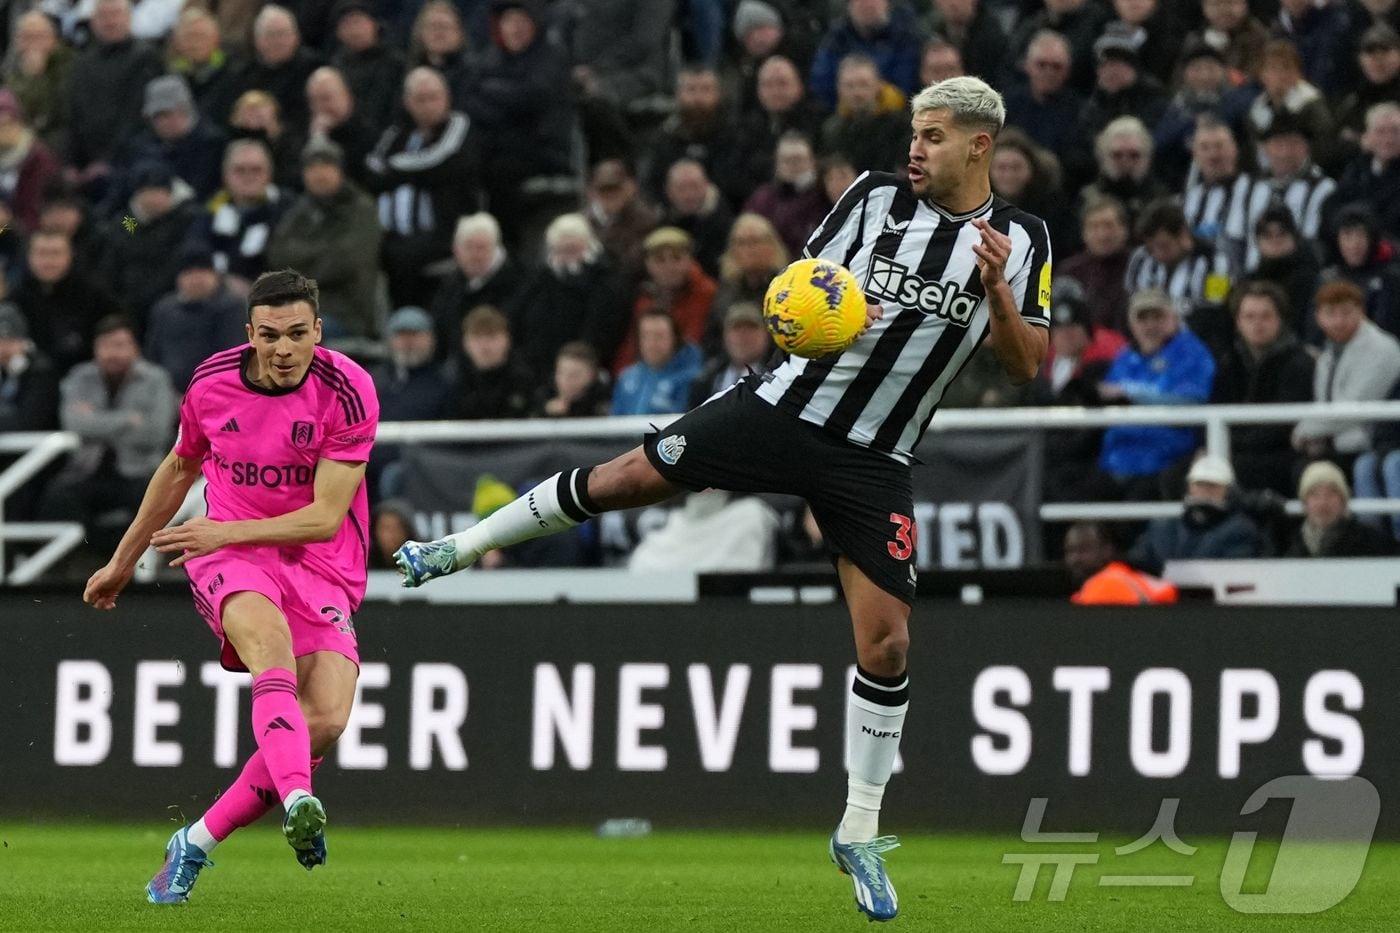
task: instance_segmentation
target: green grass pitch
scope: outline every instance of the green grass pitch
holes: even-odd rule
[[[583,830],[504,830],[331,827],[329,865],[306,874],[271,823],[241,833],[219,848],[188,905],[158,908],[144,903],[143,885],[158,865],[169,830],[162,826],[0,824],[0,930],[367,930],[576,931],[834,931],[871,929],[854,908],[849,883],[828,863],[823,835],[662,831],[645,839],[599,840]],[[1376,844],[1357,888],[1335,908],[1312,916],[1244,916],[1225,906],[1217,887],[1227,841],[1188,840],[1201,846],[1190,858],[1156,845],[1131,856],[1114,856],[1111,843],[1028,847],[1011,837],[909,836],[889,860],[903,911],[889,930],[1372,930],[1397,929],[1399,844]],[[1019,866],[1002,864],[1003,853],[1032,850],[1100,853],[1099,864],[1077,868],[1063,901],[1048,901],[1051,869],[1043,869],[1030,901],[1013,901]],[[1197,875],[1190,887],[1154,888],[1102,887],[1097,879],[1114,873]],[[1268,878],[1273,849],[1262,843],[1250,864],[1250,884]]]

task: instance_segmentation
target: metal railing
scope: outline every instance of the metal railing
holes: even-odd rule
[[[1093,429],[1127,425],[1203,427],[1207,451],[1228,458],[1231,426],[1243,424],[1289,424],[1306,419],[1348,422],[1400,421],[1400,401],[1242,405],[1066,407],[989,409],[953,409],[940,411],[930,426],[930,431],[1057,430]],[[0,474],[0,582],[19,584],[33,581],[83,540],[83,528],[73,523],[5,523],[3,501],[57,457],[77,448],[80,439],[70,432],[0,434],[0,454],[23,454]],[[673,422],[679,415],[465,422],[401,422],[380,424],[377,440],[383,443],[497,443],[535,440],[630,439]],[[1179,514],[1180,502],[1096,502],[1092,503],[1045,503],[1039,508],[1042,521],[1066,521],[1083,519],[1138,520]],[[46,541],[41,550],[18,561],[9,576],[5,576],[4,546],[7,541]],[[1361,514],[1400,514],[1400,499],[1364,499],[1352,501],[1353,510]],[[180,514],[184,518],[198,510],[198,496],[193,490]],[[1296,500],[1286,507],[1295,515],[1301,509]]]

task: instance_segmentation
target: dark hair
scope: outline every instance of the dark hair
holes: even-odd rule
[[[1230,307],[1232,317],[1237,316],[1243,300],[1248,297],[1262,297],[1271,301],[1282,322],[1289,323],[1292,317],[1292,308],[1287,292],[1275,282],[1266,280],[1250,280],[1237,287],[1231,296]]]
[[[1145,240],[1159,233],[1166,233],[1176,236],[1188,232],[1189,226],[1183,210],[1173,198],[1163,198],[1147,204],[1137,222],[1136,236],[1140,240]]]
[[[1091,195],[1086,199],[1079,212],[1079,218],[1081,225],[1091,215],[1107,210],[1113,210],[1125,228],[1130,227],[1130,217],[1126,205],[1119,199],[1111,195]]]
[[[130,333],[135,337],[136,330],[133,321],[124,315],[120,314],[112,314],[99,319],[94,328],[94,340],[98,339],[109,334],[124,330]]]
[[[556,359],[574,359],[596,367],[598,363],[598,354],[591,345],[583,341],[571,341],[561,346],[557,353]]]
[[[1105,522],[1094,520],[1086,520],[1073,523],[1066,531],[1066,537],[1076,530],[1087,532],[1093,535],[1100,544],[1106,545],[1116,552],[1118,548],[1118,543],[1113,532]]]
[[[262,273],[255,281],[249,291],[247,301],[248,319],[251,324],[253,308],[259,306],[280,307],[303,301],[310,305],[314,318],[319,317],[319,291],[316,281],[295,270],[290,268]]]
[[[473,307],[463,318],[462,327],[463,334],[467,336],[475,335],[504,333],[509,334],[509,319],[495,306],[484,304]]]
[[[639,348],[640,345],[642,323],[649,319],[660,319],[665,321],[671,329],[673,340],[673,353],[678,352],[683,347],[685,340],[678,321],[668,312],[659,308],[653,308],[639,315],[636,324],[636,333]]]

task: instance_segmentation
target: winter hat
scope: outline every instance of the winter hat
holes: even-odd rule
[[[782,27],[782,19],[780,13],[771,5],[761,0],[741,0],[734,13],[733,28],[735,38],[741,41],[752,30],[764,27]]]
[[[1303,499],[1318,485],[1330,485],[1339,491],[1344,500],[1350,500],[1351,492],[1346,477],[1340,468],[1329,461],[1314,461],[1304,470],[1299,481],[1298,494],[1299,499]]]

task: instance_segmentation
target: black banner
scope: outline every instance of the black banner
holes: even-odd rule
[[[967,432],[929,435],[916,451],[919,461],[912,469],[919,570],[958,570],[1016,568],[1041,560],[1039,509],[1042,484],[1043,438],[1039,432]],[[402,460],[401,493],[417,510],[420,533],[435,538],[474,524],[473,501],[482,477],[497,479],[519,492],[564,469],[606,461],[635,445],[635,441],[538,442],[483,446],[457,451],[419,447],[406,449]],[[597,520],[598,543],[607,562],[621,561],[647,531],[663,526],[669,506],[662,506],[604,515]],[[772,498],[790,528],[800,517],[782,497]]]
[[[614,816],[643,816],[665,825],[827,826],[839,817],[846,790],[842,759],[845,697],[851,661],[849,624],[841,606],[757,606],[735,598],[682,606],[447,607],[369,604],[356,620],[362,643],[361,695],[352,722],[316,780],[337,820],[586,823]],[[898,773],[885,799],[888,828],[1019,830],[1031,798],[1047,798],[1046,830],[1145,831],[1165,798],[1181,798],[1176,827],[1183,832],[1234,829],[1249,793],[1279,775],[1360,773],[1381,790],[1383,833],[1400,831],[1400,735],[1394,662],[1400,643],[1392,613],[1380,611],[1180,608],[1083,610],[1058,603],[1008,600],[973,608],[926,600],[916,608],[910,662],[912,693]],[[153,819],[175,804],[193,818],[231,778],[250,749],[247,678],[217,668],[216,644],[184,596],[130,594],[113,615],[85,611],[73,596],[39,599],[0,596],[0,817],[52,814]]]

